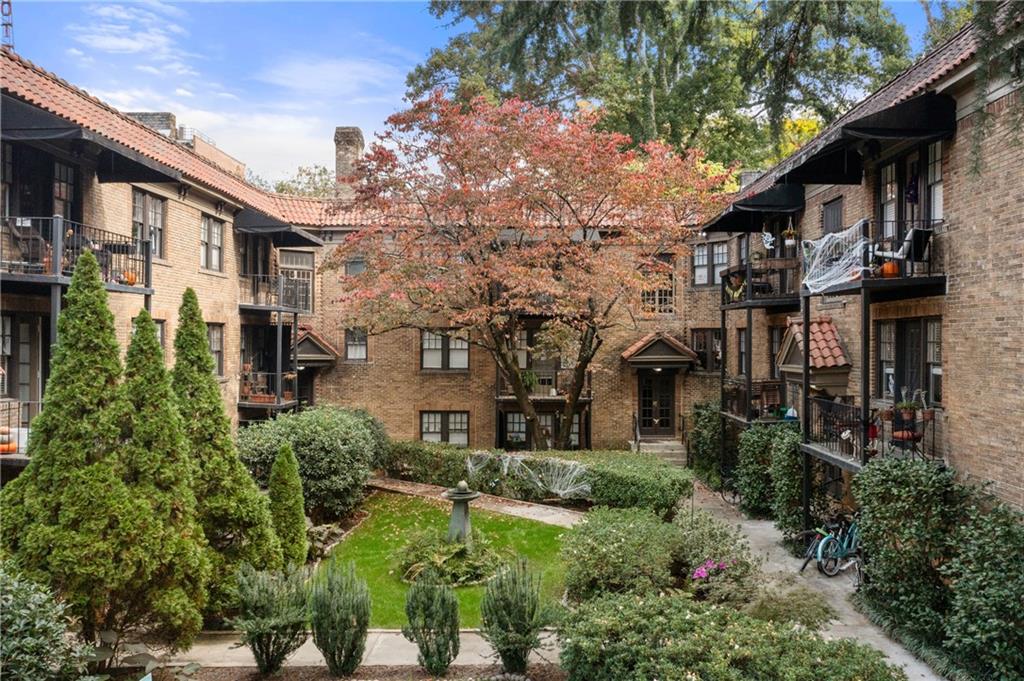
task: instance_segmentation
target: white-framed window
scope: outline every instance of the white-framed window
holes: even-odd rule
[[[518,329],[517,336],[516,349],[518,366],[521,368],[527,368],[529,365],[529,329]]]
[[[141,241],[150,240],[153,258],[165,258],[165,217],[166,203],[165,199],[137,189],[132,190],[132,215],[133,237]]]
[[[670,254],[660,254],[657,259],[663,264],[671,268],[666,272],[652,273],[657,275],[659,287],[643,291],[641,295],[641,303],[643,312],[651,314],[671,314],[675,312],[674,299],[675,278],[674,273],[674,256]]]
[[[929,215],[932,220],[942,220],[944,215],[943,198],[942,153],[942,141],[937,141],[928,146],[927,184]]]
[[[442,442],[464,447],[469,445],[469,413],[462,411],[425,411],[420,413],[421,425],[421,440],[427,442]]]
[[[928,383],[927,388],[929,399],[932,403],[941,403],[943,399],[942,388],[942,377],[943,373],[942,362],[942,348],[941,319],[937,318],[926,319],[926,379]]]
[[[203,215],[201,225],[200,262],[201,268],[219,272],[223,270],[223,244],[224,222],[209,216]]]
[[[359,328],[345,329],[345,359],[348,361],[367,361],[367,333],[365,329]]]
[[[692,259],[693,281],[694,285],[705,285],[709,284],[709,271],[708,267],[709,259],[709,246],[706,244],[698,244],[693,247]]]
[[[0,315],[0,397],[4,397],[9,396],[9,376],[12,352],[13,338],[13,318],[9,315]]]
[[[877,393],[880,397],[893,399],[895,391],[895,332],[896,324],[892,321],[878,322],[876,329],[877,334],[878,379],[879,383]]]
[[[224,325],[217,323],[207,323],[209,347],[214,361],[214,371],[217,376],[224,376]]]
[[[362,258],[355,257],[350,259],[345,262],[345,276],[356,276],[366,271],[366,261]]]
[[[313,306],[315,278],[315,254],[308,251],[302,251],[281,249],[279,253],[279,264],[280,274],[288,280],[286,295],[298,310],[308,313],[313,313]]]
[[[717,284],[721,281],[721,274],[728,266],[728,242],[720,242],[712,245],[712,283]]]
[[[468,370],[469,345],[467,340],[443,332],[423,330],[421,334],[421,368],[439,370]]]
[[[505,438],[507,446],[525,446],[527,441],[527,435],[526,420],[524,414],[520,412],[508,412],[505,414],[506,420],[506,429]]]
[[[897,214],[898,186],[896,175],[896,166],[894,162],[882,167],[880,173],[880,218],[882,222],[880,232],[884,238],[895,238],[897,231]]]

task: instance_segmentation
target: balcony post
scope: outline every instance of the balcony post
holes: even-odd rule
[[[275,306],[281,309],[284,305],[284,278],[280,273],[277,275],[276,296]]]
[[[752,307],[748,307],[746,311],[746,321],[747,325],[744,332],[746,349],[744,373],[745,372],[746,391],[745,404],[745,414],[747,421],[751,420],[752,413],[752,390],[753,386],[752,373],[752,360],[753,352],[752,343],[753,337],[752,328],[753,316]],[[748,295],[750,290],[749,279],[748,281]]]
[[[809,294],[802,292],[801,300],[803,333],[802,373],[801,420],[802,442],[806,444],[810,442],[810,398],[809,394],[810,386],[810,310],[811,300]],[[803,527],[804,531],[810,530],[811,522],[810,506],[811,502],[811,455],[806,451],[802,451],[802,485]]]
[[[148,239],[143,241],[144,268],[143,277],[143,282],[147,290],[152,289],[152,241]],[[144,306],[147,312],[152,312],[152,295],[147,292],[144,296]]]
[[[64,218],[60,215],[54,215],[51,226],[52,253],[51,262],[51,270],[55,277],[60,277],[63,273],[64,231]],[[50,341],[51,347],[56,346],[58,338],[57,327],[61,309],[62,287],[61,283],[52,283],[50,289]]]
[[[283,315],[279,310],[276,314],[276,353],[275,357],[276,363],[276,400],[277,404],[281,404],[283,395],[282,385],[283,339]]]
[[[753,269],[751,261],[750,263],[749,246],[749,240],[748,243],[748,254],[747,261],[745,264],[746,269],[745,282],[746,285],[745,298],[748,302],[753,299]]]
[[[726,313],[725,309],[721,309],[720,314],[720,336],[719,345],[721,357],[720,358],[720,400],[719,409],[720,431],[719,463],[720,469],[724,469],[725,449],[725,422],[724,410],[726,410],[725,397],[727,355],[726,330]]]
[[[293,396],[297,403],[299,398],[298,381],[298,373],[299,369],[298,358],[298,335],[299,331],[298,320],[298,312],[293,313],[292,342],[292,372],[295,376],[293,386]]]
[[[870,336],[871,324],[870,293],[867,288],[861,288],[861,389],[860,393],[861,405],[860,425],[861,431],[861,436],[859,457],[862,464],[866,464],[868,459],[867,453],[870,411],[870,378],[871,374],[870,359]]]

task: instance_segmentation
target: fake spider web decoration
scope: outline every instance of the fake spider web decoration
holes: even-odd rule
[[[591,491],[590,483],[586,481],[586,467],[576,461],[551,458],[537,460],[521,454],[502,453],[498,454],[485,451],[477,451],[467,457],[466,465],[468,474],[472,477],[485,472],[490,464],[496,464],[499,475],[503,478],[513,478],[529,483],[542,493],[554,495],[564,499],[573,498],[587,498]]]
[[[863,236],[862,223],[858,223],[840,232],[827,234],[816,240],[803,240],[804,279],[803,283],[811,293],[818,293],[835,285],[858,280],[863,276],[862,255],[870,241]]]

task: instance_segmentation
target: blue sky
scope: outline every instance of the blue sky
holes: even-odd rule
[[[452,30],[430,15],[425,2],[167,2],[163,0],[112,2],[49,2],[16,0],[14,4],[14,38],[17,52],[122,110],[165,110],[175,112],[179,123],[201,130],[259,174],[272,181],[287,176],[298,166],[318,163],[333,166],[333,130],[336,125],[358,125],[369,139],[390,113],[402,108],[406,73],[429,54],[430,48],[443,46]],[[924,15],[917,1],[886,2],[906,25],[916,49],[924,29]]]

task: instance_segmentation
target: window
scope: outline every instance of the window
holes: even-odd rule
[[[527,368],[529,365],[529,330],[525,329],[520,329],[517,333],[517,338],[516,349],[518,366],[521,368]]]
[[[580,420],[581,416],[580,413],[574,413],[572,420],[570,434],[570,446],[577,449],[580,445]]]
[[[692,334],[692,348],[698,356],[699,368],[708,371],[718,370],[720,366],[720,346],[721,340],[720,329],[693,329]]]
[[[207,324],[208,330],[208,338],[210,350],[214,361],[214,371],[217,376],[224,376],[224,326],[221,324],[212,324]]]
[[[467,340],[439,332],[423,331],[421,335],[421,368],[426,369],[449,370],[468,370],[469,345]]]
[[[5,217],[10,215],[11,211],[11,189],[13,181],[13,148],[11,144],[4,142],[0,148],[2,152],[2,159],[0,159],[0,217]]]
[[[880,218],[882,222],[880,233],[884,238],[895,238],[897,227],[897,204],[898,190],[895,164],[888,164],[880,170]]]
[[[357,328],[345,330],[345,359],[348,361],[367,361],[367,334],[365,329]]]
[[[510,412],[506,414],[506,433],[505,438],[506,442],[506,446],[525,446],[527,441],[527,432],[525,416],[520,412]]]
[[[204,215],[202,218],[201,233],[200,266],[205,269],[216,271],[223,271],[223,234],[224,222]]]
[[[150,240],[153,257],[160,258],[165,257],[164,238],[165,210],[165,200],[161,198],[133,188],[132,197],[132,215],[133,237],[140,241]]]
[[[749,260],[749,235],[745,234],[739,237],[739,242],[740,262],[744,264]]]
[[[154,319],[153,321],[155,325],[158,344],[160,345],[161,349],[165,349],[164,342],[164,335],[165,321]],[[134,336],[136,329],[137,318],[132,318],[132,332]]]
[[[880,321],[876,326],[876,348],[878,385],[875,392],[876,396],[888,399],[900,400],[905,392],[909,399],[915,391],[922,390],[928,404],[942,403],[942,379],[941,318],[915,318],[895,321]]]
[[[738,374],[745,375],[747,364],[748,330],[744,328],[737,329],[738,349]]]
[[[66,219],[72,219],[72,205],[74,201],[74,191],[75,177],[74,168],[59,162],[54,162],[53,189],[53,214],[62,216]]]
[[[711,244],[699,244],[694,247],[693,258],[693,277],[694,285],[719,284],[721,272],[728,267],[728,242],[719,242]]]
[[[421,412],[421,440],[427,442],[442,442],[460,446],[468,446],[469,412],[435,412]]]
[[[363,273],[366,269],[366,262],[361,258],[353,258],[345,262],[345,276],[355,276]]]
[[[943,200],[943,183],[941,162],[942,158],[942,142],[938,141],[928,146],[927,188],[928,197],[929,217],[933,220],[942,220],[944,215]]]
[[[294,307],[304,312],[313,313],[313,291],[314,287],[315,259],[314,253],[305,251],[279,250],[280,274],[286,279],[285,286],[285,295]]]
[[[771,378],[776,379],[781,377],[780,371],[777,362],[777,357],[782,345],[782,341],[785,331],[785,327],[777,326],[769,327],[769,358],[770,374]]]
[[[546,439],[549,448],[553,445],[556,429],[556,421],[554,413],[538,413],[537,416],[541,434]]]
[[[13,321],[12,317],[8,315],[2,315],[0,318],[0,396],[9,396],[9,384],[8,379],[10,368],[10,359],[12,355],[12,343],[13,339],[12,335]]]
[[[674,256],[670,254],[663,254],[656,257],[660,262],[668,266],[668,270],[664,272],[650,273],[658,278],[659,287],[643,291],[641,295],[642,312],[654,314],[674,314],[674,274],[673,270],[674,262]]]
[[[822,229],[825,234],[838,232],[843,230],[843,198],[839,197],[823,205],[822,214]]]

